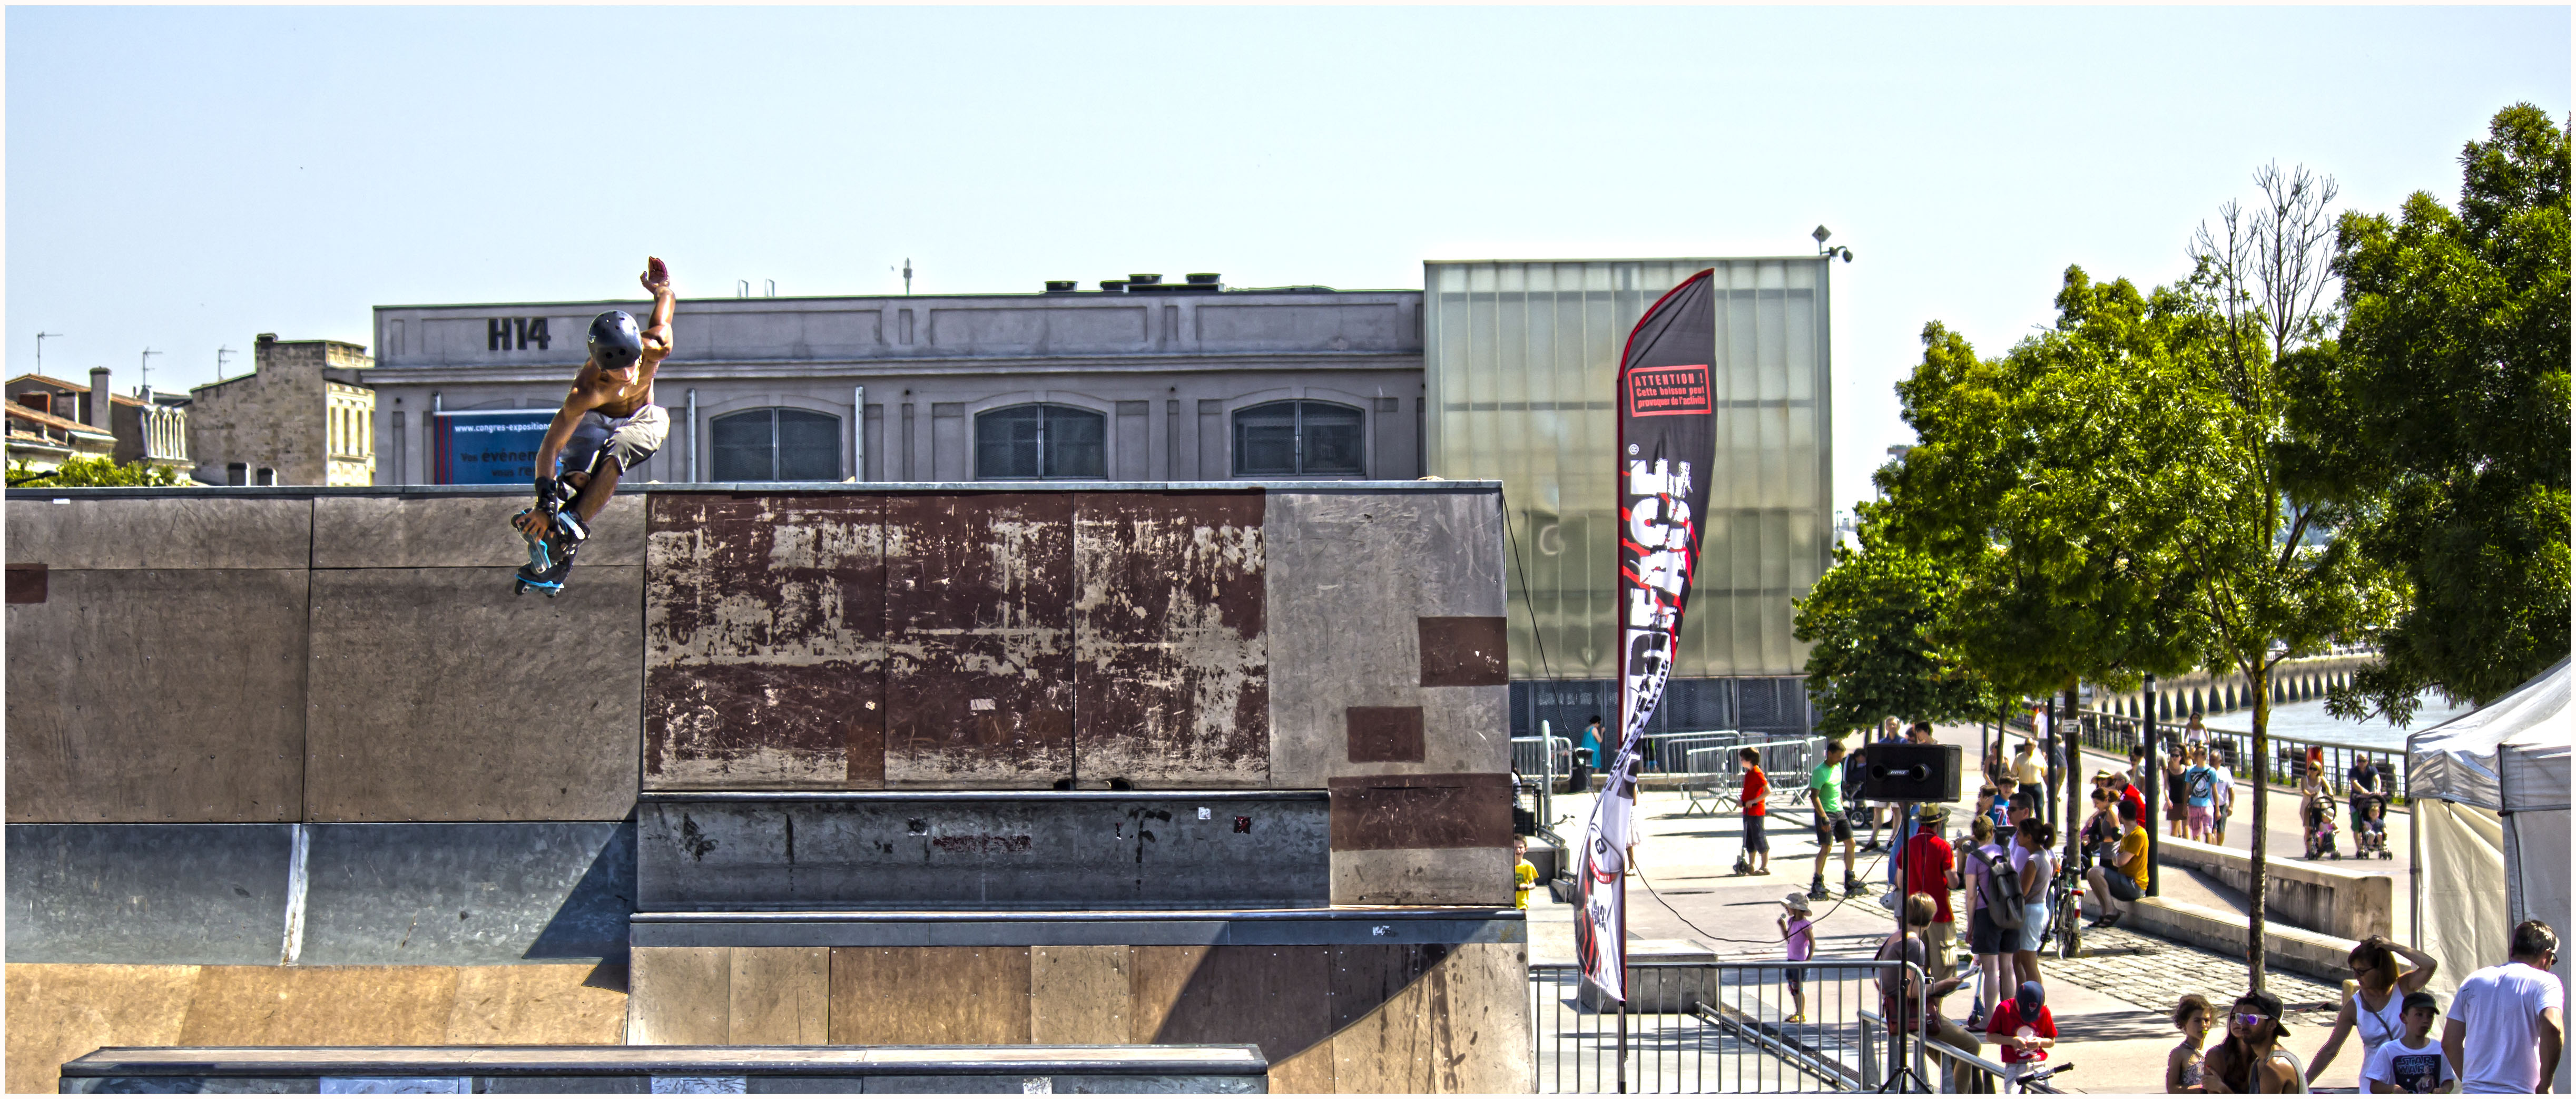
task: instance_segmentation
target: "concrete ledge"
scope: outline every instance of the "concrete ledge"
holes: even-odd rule
[[[2353,940],[2392,933],[2393,878],[2386,874],[2350,869],[2339,863],[2274,857],[2266,859],[2266,912],[2284,921],[2329,935]],[[2249,892],[2252,860],[2248,854],[2183,839],[2158,838],[2159,863],[2200,869],[2241,893]],[[2338,954],[2335,978],[2347,976]]]
[[[2247,950],[2248,925],[2240,914],[2168,899],[2149,897],[2130,903],[2123,927],[2143,931],[2194,946],[2214,950],[2232,958],[2242,958]],[[2355,941],[2272,924],[2264,933],[2266,964],[2334,983],[2351,976],[2346,960],[2357,945]]]

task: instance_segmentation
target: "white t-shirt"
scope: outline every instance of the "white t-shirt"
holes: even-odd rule
[[[2531,1093],[2550,1082],[2539,1078],[2537,1028],[2540,1012],[2553,1007],[2564,1011],[2564,990],[2555,976],[2519,961],[2478,970],[2462,981],[2447,1017],[2464,1023],[2462,1091],[2470,1093]]]
[[[2435,1093],[2447,1091],[2453,1075],[2437,1039],[2428,1034],[2424,1046],[2408,1046],[2402,1036],[2383,1043],[2367,1058],[2361,1077],[2363,1092],[2371,1091],[2373,1082],[2384,1082],[2406,1093]]]

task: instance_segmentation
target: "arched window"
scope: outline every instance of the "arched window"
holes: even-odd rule
[[[1364,473],[1363,414],[1358,408],[1318,401],[1277,401],[1245,408],[1234,413],[1234,474],[1238,477],[1328,475],[1360,475]]]
[[[824,481],[841,479],[840,419],[834,415],[791,408],[761,408],[715,417],[710,421],[714,482],[765,481]]]
[[[976,478],[984,479],[1105,479],[1106,418],[1101,413],[1054,404],[1027,404],[980,413],[975,418]]]

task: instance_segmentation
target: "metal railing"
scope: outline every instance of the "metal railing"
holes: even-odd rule
[[[1641,770],[1645,773],[1667,772],[1678,773],[1687,771],[1689,753],[1695,750],[1717,747],[1734,747],[1762,739],[1765,734],[1726,730],[1645,734],[1640,737]]]
[[[1746,748],[1756,750],[1759,765],[1770,780],[1770,797],[1766,804],[1795,804],[1803,795],[1807,777],[1823,756],[1823,737],[1811,737],[1760,741],[1735,745],[1689,748],[1684,754],[1684,770],[1694,778],[1684,789],[1690,798],[1684,815],[1717,811],[1722,805],[1731,805],[1744,777],[1739,753]]]
[[[1654,1092],[1842,1092],[1876,1089],[1887,1073],[1885,1023],[1877,1018],[1879,974],[1900,969],[1913,975],[1919,1001],[1923,986],[1920,968],[1904,962],[1821,957],[1799,962],[1635,962],[1626,967],[1630,998],[1624,1005],[1604,1000],[1573,965],[1530,965],[1533,1089],[1540,1092]],[[1912,1042],[1915,1078],[1923,1079],[1925,1052]],[[1618,1035],[1625,1024],[1625,1062]]]
[[[1510,738],[1512,770],[1529,779],[1544,775],[1560,776],[1572,773],[1573,742],[1568,737],[1552,736],[1518,736]],[[1542,756],[1542,743],[1547,745],[1546,754],[1553,757],[1552,762]]]
[[[2376,760],[2382,775],[2381,784],[2392,805],[2403,804],[2405,757],[2403,749],[2377,749],[2269,735],[2272,757],[2262,769],[2262,777],[2274,786],[2296,789],[2304,778],[2311,748],[2322,756],[2321,776],[2329,793],[2341,800],[2349,797],[2349,770],[2365,757]],[[2079,709],[2074,726],[2084,747],[2122,757],[2141,742],[2144,719]],[[2252,737],[2249,732],[2209,729],[2212,764],[2224,768],[2234,779],[2250,781],[2256,776]],[[2157,733],[2167,751],[2181,744],[2182,725],[2169,721],[2158,721]],[[2026,713],[2010,723],[2010,727],[2027,734],[2029,727]]]

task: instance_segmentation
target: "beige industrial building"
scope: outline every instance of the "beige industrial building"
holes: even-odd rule
[[[332,340],[280,340],[272,333],[257,336],[253,372],[192,389],[188,420],[188,449],[198,481],[221,485],[368,485],[376,482],[372,422],[375,398],[359,372],[375,366],[363,346]]]

